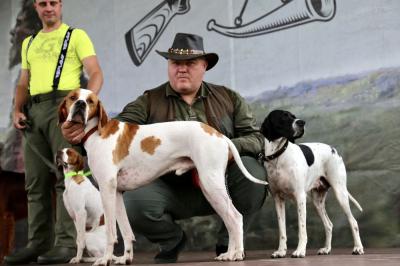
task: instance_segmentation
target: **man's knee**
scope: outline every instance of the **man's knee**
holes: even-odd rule
[[[249,214],[253,213],[257,211],[262,207],[265,200],[266,194],[266,193],[265,189],[251,189],[247,194],[236,196],[232,196],[232,200],[235,206],[241,214]]]
[[[229,166],[228,173],[228,178],[227,182],[230,195],[235,206],[242,214],[246,214],[255,212],[261,208],[264,202],[267,192],[267,186],[255,183],[247,179],[241,171],[236,164]],[[267,180],[267,173],[265,169],[255,158],[247,156],[240,157],[241,158],[245,167],[252,175],[258,179],[263,180]]]
[[[153,222],[160,220],[164,213],[164,208],[162,203],[158,201],[136,198],[128,194],[131,192],[124,192],[124,202],[129,221],[133,229],[138,232],[143,232],[147,231]]]

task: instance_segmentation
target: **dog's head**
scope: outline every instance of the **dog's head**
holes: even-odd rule
[[[56,155],[56,163],[58,167],[63,169],[65,171],[72,171],[76,172],[80,171],[84,169],[84,161],[82,155],[80,155],[77,151],[72,148],[65,148],[63,149],[58,151]]]
[[[294,142],[294,140],[303,136],[304,132],[305,121],[296,118],[296,116],[291,113],[287,111],[279,110],[271,111],[265,119],[261,126],[261,132],[264,136],[264,137],[270,141],[273,141],[279,138],[283,137],[287,139],[292,142]]]
[[[65,97],[63,101],[60,105],[58,110],[59,116],[59,122],[60,124],[66,121],[69,121],[86,125],[89,120],[97,116],[99,120],[98,126],[100,130],[108,121],[108,117],[102,104],[98,98],[96,94],[89,90],[85,89],[77,89],[72,91]]]

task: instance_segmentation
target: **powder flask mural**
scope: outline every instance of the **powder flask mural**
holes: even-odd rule
[[[336,8],[336,4],[335,0],[276,0],[270,2],[263,15],[244,24],[242,18],[247,6],[248,0],[245,0],[241,9],[240,13],[235,19],[234,26],[224,26],[217,23],[215,19],[210,19],[206,26],[209,31],[214,31],[227,37],[240,38],[246,38],[270,33],[298,26],[315,21],[322,21],[324,22],[332,20],[335,15]],[[125,39],[128,51],[133,63],[137,66],[141,65],[174,16],[187,13],[190,9],[190,4],[189,0],[164,0],[144,17],[125,34]]]

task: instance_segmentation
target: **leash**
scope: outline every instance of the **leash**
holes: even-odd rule
[[[37,148],[27,141],[26,131],[24,130],[22,130],[25,140],[26,145],[28,145],[31,150],[49,167],[55,174],[58,180],[59,177],[60,179],[60,173],[56,166],[49,160],[40,153]],[[26,119],[24,123],[25,125],[27,130],[29,130],[31,127],[30,123],[29,123]]]

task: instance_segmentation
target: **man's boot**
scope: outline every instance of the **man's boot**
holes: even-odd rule
[[[46,252],[49,249],[45,249],[37,247],[26,247],[16,251],[9,255],[4,257],[4,260],[5,264],[12,265],[24,264],[28,264],[32,262],[36,262],[38,257]]]
[[[76,256],[77,251],[75,247],[67,247],[55,246],[54,248],[44,254],[39,256],[37,260],[38,264],[64,264],[69,262],[72,258]]]

